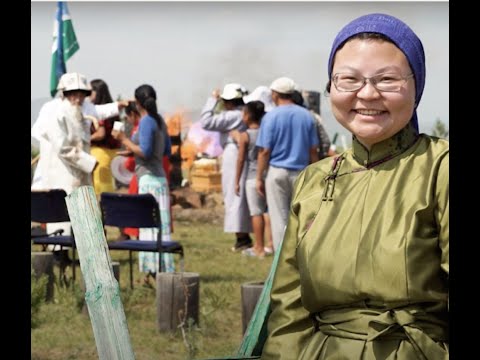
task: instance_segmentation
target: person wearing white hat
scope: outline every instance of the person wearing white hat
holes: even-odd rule
[[[258,157],[256,188],[261,195],[266,196],[271,223],[274,251],[279,249],[283,236],[288,217],[289,207],[293,190],[293,184],[298,174],[310,163],[318,161],[317,147],[319,143],[311,116],[308,110],[294,103],[292,96],[298,87],[292,79],[285,77],[280,77],[272,82],[270,88],[272,92],[272,99],[277,106],[263,117],[256,143],[259,148]],[[268,173],[264,181],[264,173]]]
[[[257,101],[255,100],[261,101],[264,105],[264,110],[265,112],[269,112],[271,110],[276,106],[272,98],[272,92],[269,87],[262,85],[254,89],[254,91],[242,97],[245,104],[251,101]]]
[[[93,120],[111,117],[119,114],[119,109],[125,105],[124,101],[101,105],[93,105],[88,99],[91,90],[85,76],[75,72],[62,74],[57,87],[57,96],[43,105],[35,122],[31,129],[31,136],[39,142],[40,155],[32,178],[31,190],[44,190],[56,188],[64,189],[68,193],[80,185],[91,184],[91,167],[96,165],[96,161],[89,153],[90,144],[84,145],[85,141],[90,140],[90,130],[84,133],[85,126],[89,129]],[[69,148],[67,142],[62,143],[66,138],[60,122],[73,120],[64,114],[68,111],[70,107],[70,115],[77,119],[72,122],[76,125],[76,138],[73,147]],[[65,235],[70,235],[71,227],[69,222],[56,223],[54,229],[48,224],[46,229],[48,233],[58,229],[63,229]],[[67,263],[71,261],[65,251],[57,251],[58,247],[49,246],[49,250],[54,250],[55,259]],[[78,136],[86,136],[80,140]],[[70,154],[65,150],[70,149]]]
[[[91,93],[91,89],[84,75],[77,73],[66,73],[62,78],[61,84],[63,97],[52,110],[49,119],[45,118],[36,128],[42,145],[50,145],[41,147],[40,159],[37,166],[42,175],[42,181],[32,185],[32,189],[47,189],[60,188],[65,190],[68,194],[75,188],[81,185],[91,184],[91,173],[96,164],[95,158],[89,154],[90,148],[90,121],[86,119],[82,113],[82,105],[86,97]],[[42,130],[37,127],[43,125]]]
[[[85,99],[91,92],[91,88],[84,75],[77,73],[66,73],[62,78],[61,85],[63,97],[50,114],[49,118],[42,122],[43,128],[39,129],[41,142],[40,159],[37,168],[42,177],[41,181],[32,185],[32,190],[39,189],[63,189],[68,195],[76,188],[83,185],[92,185],[91,174],[97,164],[96,160],[90,153],[90,128],[91,122],[82,115],[82,105]],[[47,234],[62,227],[65,234],[70,234],[70,222],[47,224]]]
[[[252,230],[245,190],[246,171],[242,172],[239,195],[235,194],[235,183],[236,165],[238,154],[238,148],[233,139],[229,136],[229,132],[233,130],[237,130],[242,132],[246,130],[246,126],[243,121],[242,109],[244,104],[243,97],[246,92],[245,88],[241,85],[237,83],[225,84],[222,94],[218,90],[214,90],[202,109],[200,121],[203,129],[211,131],[218,131],[220,134],[220,143],[223,148],[222,163],[222,189],[224,200],[225,215],[224,218],[224,232],[236,234],[236,241],[231,250],[237,252],[252,247],[252,240],[249,235]],[[224,109],[218,113],[215,113],[216,106],[221,104]]]
[[[31,129],[31,136],[39,142],[40,157],[35,169],[31,186],[31,190],[39,190],[48,188],[48,179],[49,177],[47,172],[48,162],[45,155],[51,152],[51,144],[46,135],[46,132],[50,125],[49,125],[55,118],[57,112],[65,97],[64,92],[72,88],[77,73],[65,73],[59,80],[57,87],[57,96],[53,99],[45,103],[40,110],[37,118]],[[114,102],[100,105],[94,105],[87,96],[81,104],[81,111],[87,121],[91,123],[101,119],[110,118],[119,114],[120,109],[128,105],[128,101],[124,100]]]

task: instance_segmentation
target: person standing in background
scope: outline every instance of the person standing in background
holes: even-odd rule
[[[123,131],[112,130],[112,136],[123,144],[127,150],[133,153],[135,160],[135,170],[138,181],[138,194],[151,193],[159,203],[163,241],[171,241],[170,195],[168,183],[163,166],[163,157],[165,153],[168,140],[167,126],[162,116],[158,113],[156,101],[157,99],[156,92],[151,85],[145,84],[138,87],[135,91],[136,106],[141,116],[137,132],[129,140]],[[144,282],[148,283],[151,275],[154,279],[158,270],[158,253],[146,252],[139,252],[139,264],[140,272],[147,273]],[[175,272],[173,255],[169,253],[162,253],[162,267],[165,272]],[[139,240],[156,240],[158,229],[140,228],[139,233]]]
[[[129,183],[128,190],[128,194],[138,194],[138,180],[135,171],[135,158],[132,152],[128,150],[117,151],[117,154],[125,156],[124,163],[124,167],[128,170],[133,173],[133,175]],[[127,118],[127,121],[131,126],[130,138],[137,132],[141,116],[136,106],[134,101],[130,101],[128,105],[125,109],[125,114]],[[166,174],[167,182],[170,183],[169,172],[169,162],[168,158],[171,154],[171,145],[170,138],[168,135],[167,138],[166,147],[162,165]],[[138,238],[139,234],[138,228],[125,228],[120,230],[121,233],[118,239],[120,240],[124,240],[132,238]],[[173,232],[173,220],[171,223],[171,232]],[[171,206],[170,208],[170,215],[171,213]]]
[[[309,164],[318,160],[317,146],[319,142],[310,112],[304,108],[295,104],[292,97],[297,86],[291,78],[281,77],[272,82],[270,88],[272,92],[272,98],[276,106],[263,117],[256,144],[259,148],[256,187],[260,195],[266,196],[271,223],[274,252],[278,249],[282,240],[288,217],[288,213],[293,189],[293,183],[300,172]],[[265,172],[268,173],[264,181]]]
[[[313,104],[309,104],[305,99],[301,91],[295,90],[292,96],[294,103],[300,106],[304,107],[309,110],[312,115],[313,120],[314,124],[319,140],[319,144],[317,149],[318,155],[318,159],[320,160],[328,156],[329,156],[329,151],[331,144],[330,140],[326,131],[323,125],[323,121],[320,115],[314,107]]]
[[[246,103],[243,109],[243,120],[248,128],[245,132],[241,132],[234,130],[229,134],[239,146],[239,154],[237,159],[237,163],[235,181],[235,191],[238,196],[240,193],[240,184],[241,176],[244,170],[247,171],[245,187],[246,196],[250,214],[254,236],[254,246],[243,250],[242,254],[248,256],[262,258],[267,254],[272,254],[272,251],[267,251],[273,248],[272,244],[270,224],[268,217],[266,199],[257,193],[256,188],[257,155],[258,149],[256,146],[256,141],[262,117],[265,113],[263,101],[254,100]]]
[[[232,83],[225,85],[222,94],[217,90],[214,90],[211,97],[207,101],[202,110],[200,120],[202,128],[207,130],[220,132],[220,142],[223,149],[221,170],[222,174],[222,191],[223,195],[225,212],[224,221],[224,232],[229,233],[235,233],[236,241],[231,251],[237,252],[252,247],[252,241],[249,234],[252,230],[248,207],[245,192],[245,182],[246,172],[244,171],[241,177],[239,195],[235,194],[235,179],[236,165],[238,154],[238,148],[234,141],[229,135],[230,131],[235,130],[242,132],[246,130],[246,126],[243,121],[242,109],[244,104],[243,99],[244,92],[241,84]],[[213,112],[218,105],[223,109],[217,115]]]
[[[82,106],[86,97],[90,95],[91,89],[84,75],[77,73],[67,73],[62,76],[59,86],[62,90],[62,97],[57,104],[51,103],[48,109],[41,108],[47,111],[48,116],[44,113],[40,115],[46,117],[37,124],[35,134],[40,138],[40,158],[37,168],[37,180],[32,185],[31,190],[63,189],[68,194],[80,186],[92,184],[92,173],[97,163],[96,159],[90,153],[90,129],[91,121],[82,114]],[[63,223],[46,224],[46,232],[50,233],[61,229],[66,236],[71,234],[71,222],[61,222]],[[58,246],[50,246],[49,250],[54,250],[54,255],[57,260],[69,262],[68,253],[60,250]]]
[[[98,165],[93,174],[93,184],[97,197],[103,192],[113,192],[115,189],[114,179],[111,172],[110,164],[120,147],[120,142],[114,139],[111,134],[113,127],[113,123],[120,120],[119,115],[106,118],[98,119],[98,124],[92,124],[91,145],[91,154],[98,160]],[[90,101],[95,105],[101,105],[113,102],[107,83],[103,80],[99,79],[95,79],[90,82],[92,90],[90,97]]]
[[[272,312],[268,322],[268,337],[262,352],[262,359],[326,360],[331,359],[362,360],[410,359],[443,360],[449,359],[449,146],[448,141],[419,133],[416,109],[421,99],[425,83],[426,65],[422,42],[407,24],[390,15],[377,13],[361,16],[348,23],[334,39],[329,58],[327,91],[330,97],[332,111],[337,121],[352,134],[352,147],[334,158],[326,158],[308,167],[298,176],[290,209],[289,220],[272,286],[271,301]]]
[[[51,122],[55,120],[56,114],[65,97],[63,93],[66,87],[71,81],[73,73],[65,73],[60,79],[57,88],[57,96],[43,105],[40,110],[37,118],[31,129],[31,136],[39,141],[40,154],[46,154],[51,152],[51,143],[45,139],[45,131],[51,126]],[[108,118],[119,114],[119,110],[127,105],[128,101],[124,100],[108,103],[101,105],[94,105],[87,96],[81,104],[81,112],[89,123],[92,124],[100,119]],[[33,177],[31,186],[32,190],[40,189],[45,189],[44,181],[48,176],[45,170],[49,165],[45,156],[40,156]]]
[[[129,194],[138,194],[138,181],[137,177],[135,173],[135,159],[132,151],[127,150],[117,151],[117,154],[125,156],[124,163],[125,168],[133,173],[132,177],[129,184],[128,191]],[[131,129],[130,136],[131,138],[137,131],[141,116],[140,113],[136,107],[135,102],[131,101],[125,109],[125,114],[127,118],[127,122],[131,125]],[[120,229],[120,233],[119,240],[124,240],[132,238],[138,238],[139,234],[139,228],[124,228]]]

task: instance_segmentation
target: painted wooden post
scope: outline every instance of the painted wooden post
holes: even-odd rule
[[[125,315],[120,296],[120,291],[118,283],[114,277],[112,270],[111,260],[101,219],[101,215],[96,196],[92,186],[80,186],[65,198],[75,238],[82,273],[86,288],[85,298],[92,325],[98,353],[100,360],[130,360],[135,358],[132,348]]]
[[[120,286],[120,263],[115,261],[113,262],[112,263],[112,268],[114,276]],[[89,316],[87,305],[85,302],[82,307],[82,314]],[[85,283],[84,279],[81,279],[81,290],[85,298],[85,292],[86,290]]]

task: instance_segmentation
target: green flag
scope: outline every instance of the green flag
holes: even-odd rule
[[[66,3],[59,1],[54,26],[52,52],[52,59],[50,83],[50,93],[53,98],[57,91],[57,85],[60,78],[66,71],[66,61],[79,49],[79,45],[77,41],[70,15]]]

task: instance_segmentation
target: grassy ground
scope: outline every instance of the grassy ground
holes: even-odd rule
[[[183,244],[185,251],[185,271],[200,273],[200,324],[187,332],[186,342],[180,331],[172,334],[157,332],[156,320],[155,289],[141,285],[143,274],[138,272],[138,266],[135,261],[134,268],[135,289],[129,290],[128,252],[114,251],[110,253],[113,261],[119,261],[121,271],[120,280],[121,294],[132,344],[136,360],[165,359],[201,359],[222,357],[233,354],[241,342],[242,334],[240,289],[242,283],[253,281],[263,281],[268,274],[272,257],[268,257],[262,260],[243,256],[230,250],[234,240],[233,234],[223,234],[222,226],[203,223],[191,223],[176,221],[173,238]],[[90,318],[81,311],[83,298],[79,288],[78,278],[75,289],[55,286],[55,298],[53,302],[42,304],[39,314],[39,326],[31,330],[31,360],[98,359]],[[108,229],[108,239],[118,236],[115,229]]]

